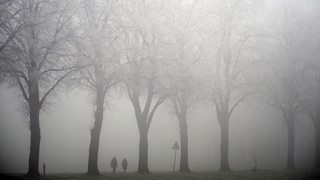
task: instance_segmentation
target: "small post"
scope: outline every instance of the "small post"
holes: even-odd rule
[[[46,170],[45,163],[43,163],[43,176],[46,176]]]
[[[179,145],[177,141],[173,144],[172,148],[175,152],[174,157],[173,172],[175,172],[175,168],[176,158],[176,153],[178,149],[179,151]]]

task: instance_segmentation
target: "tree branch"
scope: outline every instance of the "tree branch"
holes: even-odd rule
[[[73,71],[70,71],[68,72],[58,79],[44,95],[41,99],[40,102],[40,107],[42,106],[46,99],[49,94],[59,85],[61,81],[73,72],[76,70],[71,70]],[[77,70],[79,69],[75,69]]]
[[[246,100],[244,99],[253,93],[248,93],[250,92],[246,93],[240,98],[235,102],[235,105],[234,103],[228,114],[229,119],[231,115],[235,108],[244,100]]]
[[[152,82],[149,82],[148,85],[148,93],[147,98],[142,114],[145,118],[149,113],[150,108],[154,93],[153,91],[153,87]]]
[[[18,76],[16,76],[17,81],[20,89],[25,100],[29,103],[29,98],[23,86],[23,85]]]
[[[168,96],[169,95],[164,95],[160,97],[159,98],[153,107],[148,117],[147,122],[147,131],[149,128],[151,123],[155,112],[161,103],[165,102],[164,101]]]
[[[22,24],[18,26],[16,30],[12,32],[6,40],[0,47],[0,52],[13,40],[17,33],[21,31],[22,30],[21,26],[22,28]]]
[[[312,110],[311,109],[308,113],[313,123],[314,127],[317,127],[317,123],[318,125],[316,118],[316,117]]]
[[[89,66],[91,65],[87,65],[83,66],[73,66],[69,67],[55,68],[50,68],[41,72],[40,74],[43,75],[50,72],[58,72],[70,70],[81,69]]]

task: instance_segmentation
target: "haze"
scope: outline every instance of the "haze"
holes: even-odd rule
[[[319,139],[320,126],[315,126],[316,122],[320,123],[319,102],[320,96],[319,81],[320,3],[314,0],[290,1],[281,0],[255,1],[114,1],[60,1],[50,0],[55,6],[41,6],[44,11],[39,11],[38,28],[35,32],[39,33],[34,57],[36,65],[40,70],[41,58],[46,52],[39,47],[48,48],[59,21],[65,21],[64,27],[57,39],[57,46],[49,56],[41,72],[52,73],[39,78],[40,98],[50,91],[40,110],[40,128],[41,136],[38,169],[45,163],[47,173],[74,172],[89,172],[88,161],[91,136],[90,132],[99,116],[97,112],[98,102],[96,98],[100,81],[104,82],[105,94],[103,106],[102,121],[97,165],[99,172],[111,172],[110,161],[116,155],[119,166],[117,171],[121,171],[121,162],[125,157],[128,161],[128,172],[169,172],[173,170],[174,152],[172,146],[175,142],[179,142],[175,169],[179,171],[181,142],[179,121],[176,113],[183,112],[183,106],[177,107],[174,102],[183,102],[180,98],[184,98],[188,101],[187,116],[188,167],[192,172],[222,170],[251,170],[255,165],[255,158],[259,169],[282,169],[291,167],[288,161],[288,122],[286,114],[294,119],[294,169],[308,169],[319,168],[319,153],[316,149]],[[48,3],[41,0],[30,1],[20,0],[7,1],[1,0],[0,19],[1,26],[0,31],[0,82],[0,173],[30,173],[29,155],[30,151],[30,105],[26,101],[16,78],[23,78],[12,71],[25,73],[31,80],[32,58],[22,59],[31,52],[24,52],[19,38],[32,39],[28,34],[30,26],[26,25],[7,43],[11,31],[18,26],[19,18],[28,23],[19,12],[15,20],[8,18],[8,13],[14,14],[14,9],[38,3]],[[152,109],[159,102],[147,132],[148,148],[147,170],[144,166],[139,167],[139,142],[142,134],[139,130],[134,98],[138,90],[139,108],[147,107],[149,94],[152,98],[149,117]],[[229,121],[228,165],[222,163],[221,126],[220,121]],[[224,104],[230,88],[232,92],[229,98],[227,111],[231,114],[229,119],[218,120],[217,107],[223,112]],[[21,84],[26,90],[29,102],[31,95],[30,84]],[[235,70],[228,81],[224,75],[229,64],[230,71]],[[50,89],[60,77],[65,77],[51,93]],[[51,11],[61,14],[61,20],[56,20],[59,16],[49,17]],[[313,120],[309,115],[315,108],[317,117]],[[101,77],[97,69],[100,65],[102,73]],[[65,10],[55,12],[55,7]],[[103,17],[109,23],[105,23],[99,17]],[[139,67],[128,65],[137,63]],[[29,45],[33,41],[23,43]],[[226,38],[227,33],[233,34]],[[285,110],[287,103],[289,110]]]

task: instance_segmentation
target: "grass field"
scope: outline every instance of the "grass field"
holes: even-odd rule
[[[320,179],[320,173],[316,171],[289,171],[285,170],[279,171],[264,170],[255,172],[247,171],[242,171],[222,172],[218,171],[210,172],[198,172],[189,174],[175,173],[153,173],[146,175],[140,175],[136,173],[128,173],[124,174],[118,173],[114,174],[110,173],[102,173],[102,176],[88,176],[84,174],[70,174],[66,173],[60,174],[49,174],[45,177],[41,176],[42,177],[36,178],[29,177],[22,175],[7,175],[3,177],[10,179],[42,179],[40,180],[48,179],[52,179],[69,180],[73,179],[94,180],[147,180],[159,180],[163,179],[178,180],[194,180],[192,179],[201,180],[224,180],[222,179],[231,180],[268,180],[266,179],[278,180],[287,179],[285,180],[306,179]]]

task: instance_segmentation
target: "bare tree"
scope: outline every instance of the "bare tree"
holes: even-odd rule
[[[148,162],[148,133],[155,113],[159,106],[163,103],[167,96],[162,79],[161,62],[161,52],[162,36],[156,24],[148,23],[150,19],[158,17],[156,13],[158,11],[157,6],[150,6],[155,4],[133,1],[127,12],[129,12],[128,17],[128,25],[130,28],[126,32],[124,37],[125,47],[125,58],[126,64],[125,71],[127,79],[125,83],[129,99],[133,106],[139,131],[139,136],[140,140],[139,145],[139,154],[138,173],[149,173]]]
[[[170,95],[169,97],[172,107],[173,105],[174,112],[177,118],[179,123],[180,135],[180,145],[181,149],[180,154],[180,167],[179,171],[188,173],[191,172],[189,166],[188,150],[189,146],[188,133],[188,115],[196,103],[200,100],[201,86],[194,76],[190,76],[190,74],[185,71],[180,74],[175,73],[175,77],[171,77]]]
[[[320,16],[319,9],[320,1],[310,1],[309,3],[314,7],[313,11],[315,11],[311,13],[311,18],[307,19],[307,23],[312,26],[308,26],[308,34],[310,34],[307,39],[308,44],[307,46],[309,51],[304,50],[304,54],[307,58],[304,68],[304,70],[307,81],[305,82],[307,85],[305,96],[305,102],[303,102],[306,106],[306,110],[309,116],[312,121],[314,127],[315,157],[314,167],[317,169],[320,169],[320,92],[320,75],[319,71],[320,67],[320,56],[319,51],[320,43],[320,37],[318,33],[320,29],[320,23],[316,21]]]
[[[164,14],[166,18],[165,24],[166,28],[167,36],[170,42],[163,48],[166,48],[166,57],[168,66],[165,67],[168,76],[169,76],[168,80],[170,96],[169,96],[171,108],[178,119],[180,132],[180,145],[181,149],[180,158],[180,167],[179,171],[188,173],[191,172],[189,166],[188,147],[189,149],[188,130],[188,120],[187,116],[192,108],[199,99],[201,92],[200,78],[195,75],[199,74],[196,67],[200,57],[199,52],[199,45],[200,39],[197,33],[200,10],[196,1],[192,1],[184,2],[175,0],[163,3],[165,7]]]
[[[45,104],[48,98],[52,93],[65,78],[78,68],[74,65],[73,60],[70,56],[71,52],[67,42],[73,33],[68,24],[71,17],[67,4],[56,1],[28,0],[21,0],[19,1],[14,1],[14,7],[19,10],[15,16],[8,25],[1,27],[9,34],[15,34],[1,52],[1,60],[5,67],[4,69],[9,75],[6,82],[10,83],[19,89],[27,105],[30,118],[30,129],[31,135],[29,161],[28,175],[39,175],[39,159],[40,141],[41,137],[40,132],[40,111]],[[17,32],[17,22],[23,25],[22,29]]]
[[[212,3],[204,3],[207,14],[210,18],[208,23],[207,28],[211,30],[202,33],[203,45],[201,46],[202,56],[209,63],[205,66],[211,68],[207,70],[210,72],[208,80],[210,85],[211,93],[210,98],[214,105],[220,127],[221,140],[220,149],[220,170],[225,171],[229,171],[230,169],[228,156],[229,150],[229,121],[232,114],[238,105],[245,100],[248,96],[252,94],[252,83],[249,82],[247,78],[247,71],[254,63],[254,51],[250,50],[252,43],[251,41],[257,37],[256,31],[254,14],[258,8],[257,4],[251,2],[235,1],[216,1]]]
[[[127,56],[128,64],[128,73],[129,75],[127,79],[126,86],[129,98],[134,108],[137,123],[139,131],[140,138],[139,147],[139,157],[138,172],[143,174],[145,173],[149,173],[148,162],[148,135],[149,129],[155,113],[158,108],[163,102],[166,98],[167,94],[163,92],[161,83],[159,81],[156,64],[154,57],[142,57],[144,56],[133,57],[132,54]],[[128,37],[127,41],[137,41],[132,39]],[[132,46],[139,46],[137,43]]]
[[[305,106],[305,110],[309,116],[312,121],[314,127],[315,143],[315,162],[314,166],[316,169],[320,169],[320,92],[320,75],[319,70],[320,66],[319,51],[318,52],[319,46],[319,42],[320,37],[317,35],[313,36],[319,32],[320,24],[312,22],[313,26],[308,30],[310,30],[309,34],[313,34],[312,37],[308,39],[308,47],[309,51],[304,51],[304,56],[308,59],[305,61],[304,70],[303,68],[305,79],[307,80],[303,83],[306,84],[306,89],[304,93],[303,101],[302,102],[302,106]],[[318,16],[319,18],[319,13]]]
[[[295,138],[294,134],[296,118],[301,111],[302,107],[300,103],[301,99],[300,90],[299,86],[301,85],[301,79],[297,73],[289,72],[285,69],[282,69],[276,72],[272,72],[277,76],[269,76],[275,79],[265,80],[265,85],[264,90],[267,91],[268,99],[267,104],[279,110],[282,114],[286,125],[288,129],[288,146],[287,167],[289,169],[295,169],[294,162],[294,154]]]
[[[82,86],[87,88],[93,95],[94,93],[95,105],[94,123],[90,132],[91,134],[91,138],[89,148],[88,168],[87,173],[93,175],[99,175],[98,162],[98,156],[100,136],[103,119],[104,107],[106,96],[110,89],[120,82],[119,76],[120,64],[119,54],[117,48],[117,39],[120,35],[121,29],[117,21],[115,10],[117,4],[116,1],[110,1],[102,3],[94,0],[86,0],[82,2],[83,9],[79,16],[79,34],[77,39],[74,43],[78,50],[79,62],[89,66],[80,72],[78,81]]]
[[[308,87],[307,108],[308,114],[312,121],[314,127],[315,141],[315,162],[314,166],[317,170],[318,169],[320,168],[320,97],[319,93],[320,87],[320,76],[318,72],[319,64],[317,65],[311,65],[313,66],[312,71],[309,76],[308,81],[309,82]],[[316,67],[318,69],[313,69]]]
[[[304,23],[304,21],[300,13],[291,7],[284,10],[286,11],[279,11],[280,14],[273,12],[279,16],[276,16],[277,20],[272,20],[272,25],[270,39],[266,42],[269,44],[268,53],[271,60],[265,61],[269,64],[264,64],[264,67],[259,70],[266,69],[264,73],[264,77],[262,78],[263,86],[262,92],[266,95],[266,103],[278,110],[282,113],[283,119],[287,128],[288,138],[287,160],[286,169],[295,169],[294,160],[295,134],[295,126],[297,119],[297,115],[303,111],[305,107],[304,103],[305,83],[305,77],[303,71],[305,61],[307,57],[305,53],[307,52],[308,34],[308,25]]]

